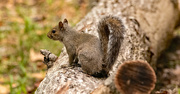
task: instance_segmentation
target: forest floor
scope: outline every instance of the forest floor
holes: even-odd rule
[[[70,24],[73,26],[81,19],[82,19],[87,12],[87,2],[78,2],[75,0],[1,0],[0,7],[0,65],[0,94],[5,94],[9,93],[14,94],[20,94],[25,93],[23,94],[32,93],[37,88],[41,80],[45,77],[46,71],[46,66],[42,62],[44,57],[39,53],[40,49],[46,49],[50,50],[53,54],[59,55],[63,46],[60,42],[51,40],[46,35],[49,30],[53,27],[61,20],[65,17],[69,20]]]
[[[43,63],[43,56],[39,53],[40,49],[47,49],[58,56],[60,53],[63,46],[60,42],[51,40],[46,36],[47,32],[61,20],[66,17],[69,21],[72,26],[73,26],[85,16],[91,8],[89,2],[87,2],[91,0],[2,0],[0,4],[0,64],[0,94],[5,94],[9,93],[14,94],[22,94],[33,93],[36,89],[41,81],[46,75],[46,67]],[[174,34],[175,36],[169,48],[163,52],[162,56],[159,58],[157,68],[157,78],[158,80],[156,88],[157,91],[161,89],[173,89],[177,87],[180,94],[180,34],[180,29],[177,29]]]
[[[164,51],[159,58],[157,62],[157,68],[156,72],[157,80],[155,91],[163,92],[165,92],[161,94],[180,94],[180,27],[178,27],[174,32],[174,37],[171,42],[168,48],[165,50]],[[165,93],[168,92],[170,93]]]

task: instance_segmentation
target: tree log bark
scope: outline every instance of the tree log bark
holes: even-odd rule
[[[84,32],[92,34],[96,36],[98,35],[96,31],[97,31],[97,25],[100,19],[105,16],[109,15],[118,16],[123,22],[125,26],[126,31],[124,40],[120,49],[119,55],[117,60],[113,68],[110,72],[110,76],[106,79],[107,78],[96,78],[83,73],[80,67],[71,68],[69,67],[62,67],[66,64],[68,64],[68,56],[64,47],[60,55],[52,67],[48,69],[46,76],[39,86],[35,93],[38,94],[55,94],[59,89],[61,90],[63,86],[67,87],[67,83],[69,84],[66,94],[87,94],[92,93],[96,94],[113,93],[118,93],[114,85],[114,75],[119,65],[125,61],[134,60],[143,60],[149,62],[155,70],[156,61],[161,52],[167,47],[169,43],[173,36],[173,31],[177,22],[179,19],[179,13],[177,4],[175,0],[102,0],[76,25],[75,30]]]

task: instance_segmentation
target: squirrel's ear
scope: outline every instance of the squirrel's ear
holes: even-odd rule
[[[63,28],[63,24],[60,20],[59,24],[59,28]]]
[[[65,18],[63,22],[64,23],[68,24],[68,22],[66,18]]]

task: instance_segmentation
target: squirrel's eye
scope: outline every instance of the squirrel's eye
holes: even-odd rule
[[[55,33],[57,31],[53,30],[52,29],[52,33]]]

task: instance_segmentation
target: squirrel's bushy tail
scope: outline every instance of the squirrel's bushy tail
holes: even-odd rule
[[[103,62],[104,62],[103,66],[103,70],[107,73],[108,73],[110,69],[111,69],[115,62],[118,56],[120,47],[121,47],[121,44],[124,38],[124,34],[122,34],[126,31],[125,30],[124,26],[121,20],[117,17],[112,16],[108,16],[104,18],[103,18],[98,25],[98,30],[99,36],[101,43],[101,45],[104,57],[103,58]]]

